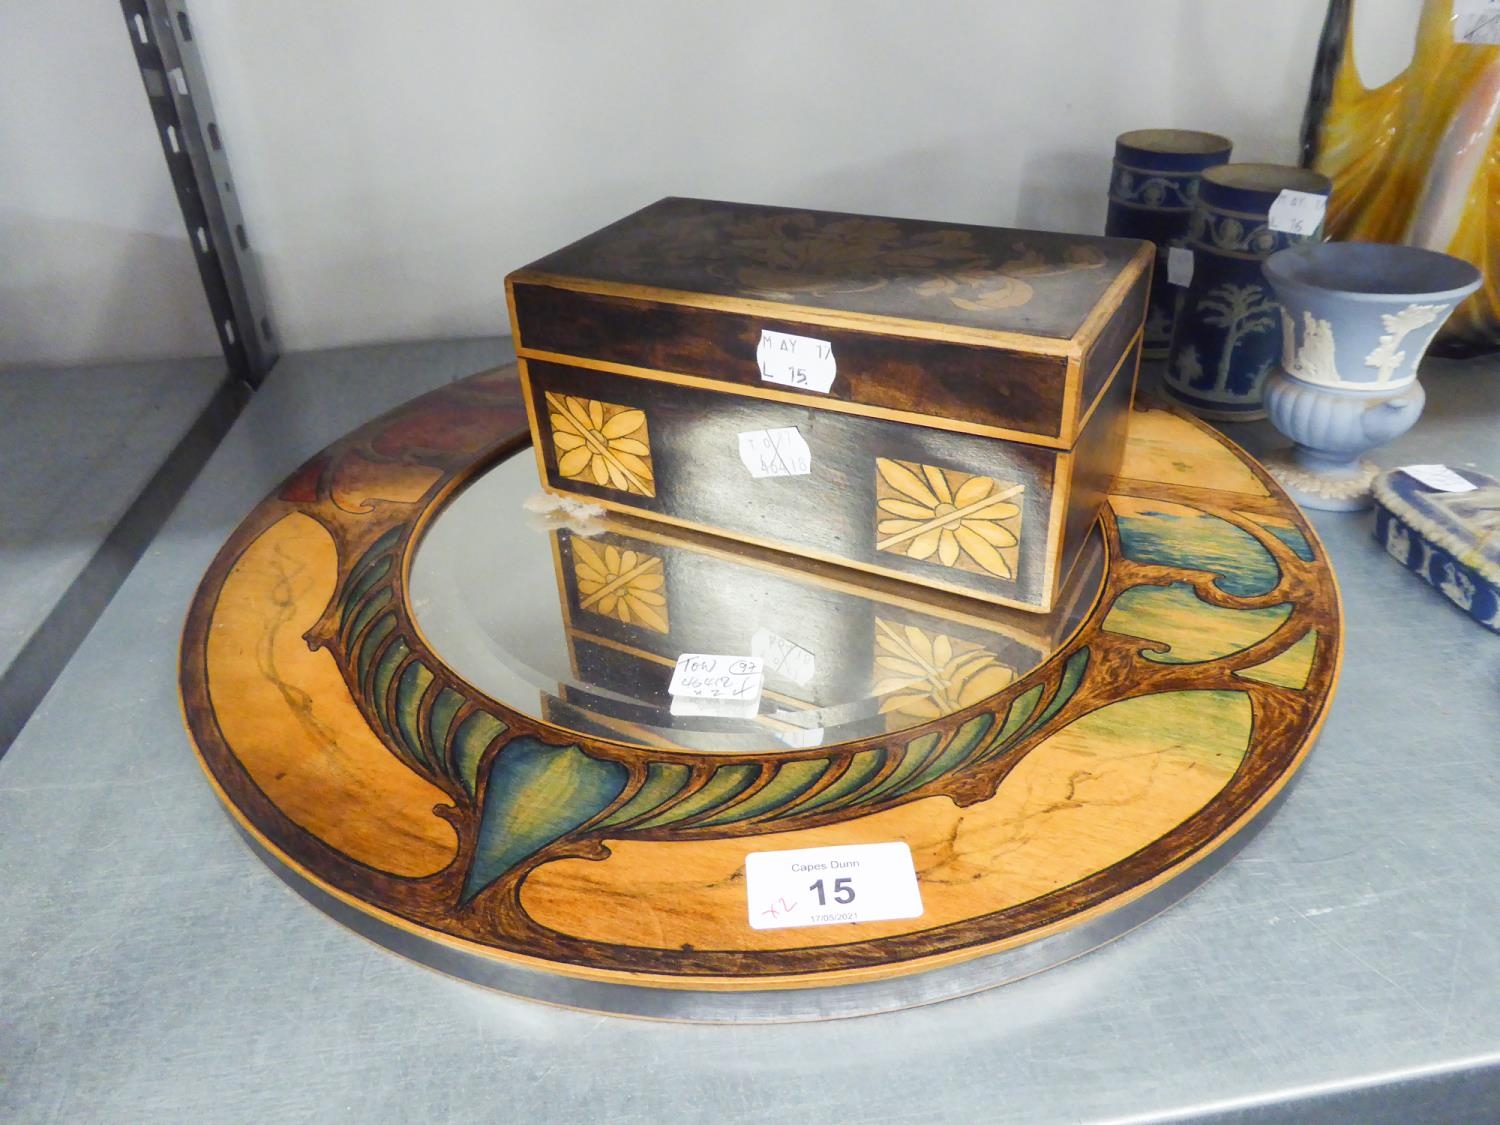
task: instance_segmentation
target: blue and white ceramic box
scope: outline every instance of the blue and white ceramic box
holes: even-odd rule
[[[1443,491],[1426,485],[1403,469],[1382,473],[1373,483],[1376,519],[1374,534],[1390,555],[1442,593],[1487,629],[1500,633],[1500,481],[1474,470],[1463,468],[1450,470],[1475,487],[1466,491]]]

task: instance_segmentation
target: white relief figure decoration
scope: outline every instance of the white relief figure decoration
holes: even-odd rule
[[[1341,382],[1336,368],[1334,335],[1330,321],[1316,318],[1309,311],[1303,310],[1303,325],[1300,347],[1296,343],[1296,333],[1288,313],[1283,308],[1284,334],[1284,365],[1287,372],[1306,381],[1326,385],[1335,385]]]
[[[1258,284],[1239,285],[1227,283],[1210,290],[1199,302],[1196,310],[1205,324],[1228,329],[1217,368],[1214,391],[1228,391],[1231,378],[1231,363],[1236,346],[1246,337],[1275,327],[1279,323],[1274,315],[1279,307]],[[1235,393],[1247,393],[1250,386],[1234,387]]]
[[[1445,562],[1444,567],[1444,578],[1440,584],[1441,591],[1466,612],[1471,608],[1475,591],[1475,586],[1472,580],[1450,562]]]
[[[1409,563],[1409,568],[1426,580],[1431,581],[1430,565],[1433,560],[1433,556],[1431,548],[1425,540],[1419,537],[1416,541],[1416,545],[1419,557],[1417,563],[1413,566]]]
[[[1193,344],[1179,350],[1173,361],[1173,374],[1185,385],[1196,388],[1200,386],[1204,373],[1197,347]]]
[[[1438,317],[1444,306],[1412,304],[1396,313],[1385,314],[1380,318],[1387,333],[1380,337],[1377,345],[1365,359],[1365,365],[1378,369],[1377,383],[1387,383],[1406,358],[1405,351],[1398,351],[1407,335],[1419,328],[1432,324]]]
[[[1406,564],[1410,557],[1410,536],[1406,528],[1393,518],[1388,525],[1386,543],[1388,553],[1399,562]]]

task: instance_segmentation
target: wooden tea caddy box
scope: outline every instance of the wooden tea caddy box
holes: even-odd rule
[[[540,475],[545,488],[650,518],[1036,612],[1048,612],[1077,558],[1119,464],[1137,368],[1153,250],[1144,242],[671,198],[658,202],[508,276],[507,297]]]

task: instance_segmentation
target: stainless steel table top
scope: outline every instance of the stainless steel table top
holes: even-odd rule
[[[645,1024],[536,1006],[444,978],[368,944],[301,901],[247,850],[199,772],[176,710],[176,642],[188,600],[215,550],[251,505],[287,471],[362,420],[433,385],[504,359],[499,345],[467,343],[289,356],[282,361],[0,765],[0,1119],[26,1121],[738,1120],[962,1121],[1145,1120],[1220,1116],[1261,1120],[1496,1120],[1500,1113],[1500,885],[1490,872],[1500,848],[1500,643],[1389,559],[1370,537],[1368,514],[1315,516],[1340,578],[1348,623],[1343,681],[1319,744],[1281,811],[1230,867],[1180,905],[1096,954],[990,993],[907,1012],[828,1024],[722,1027]],[[1428,363],[1429,410],[1412,433],[1377,456],[1385,464],[1444,460],[1500,468],[1500,365]]]

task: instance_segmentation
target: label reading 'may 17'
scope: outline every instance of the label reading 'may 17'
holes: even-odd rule
[[[836,363],[831,342],[763,329],[757,349],[757,360],[762,381],[828,394],[836,375]]]

